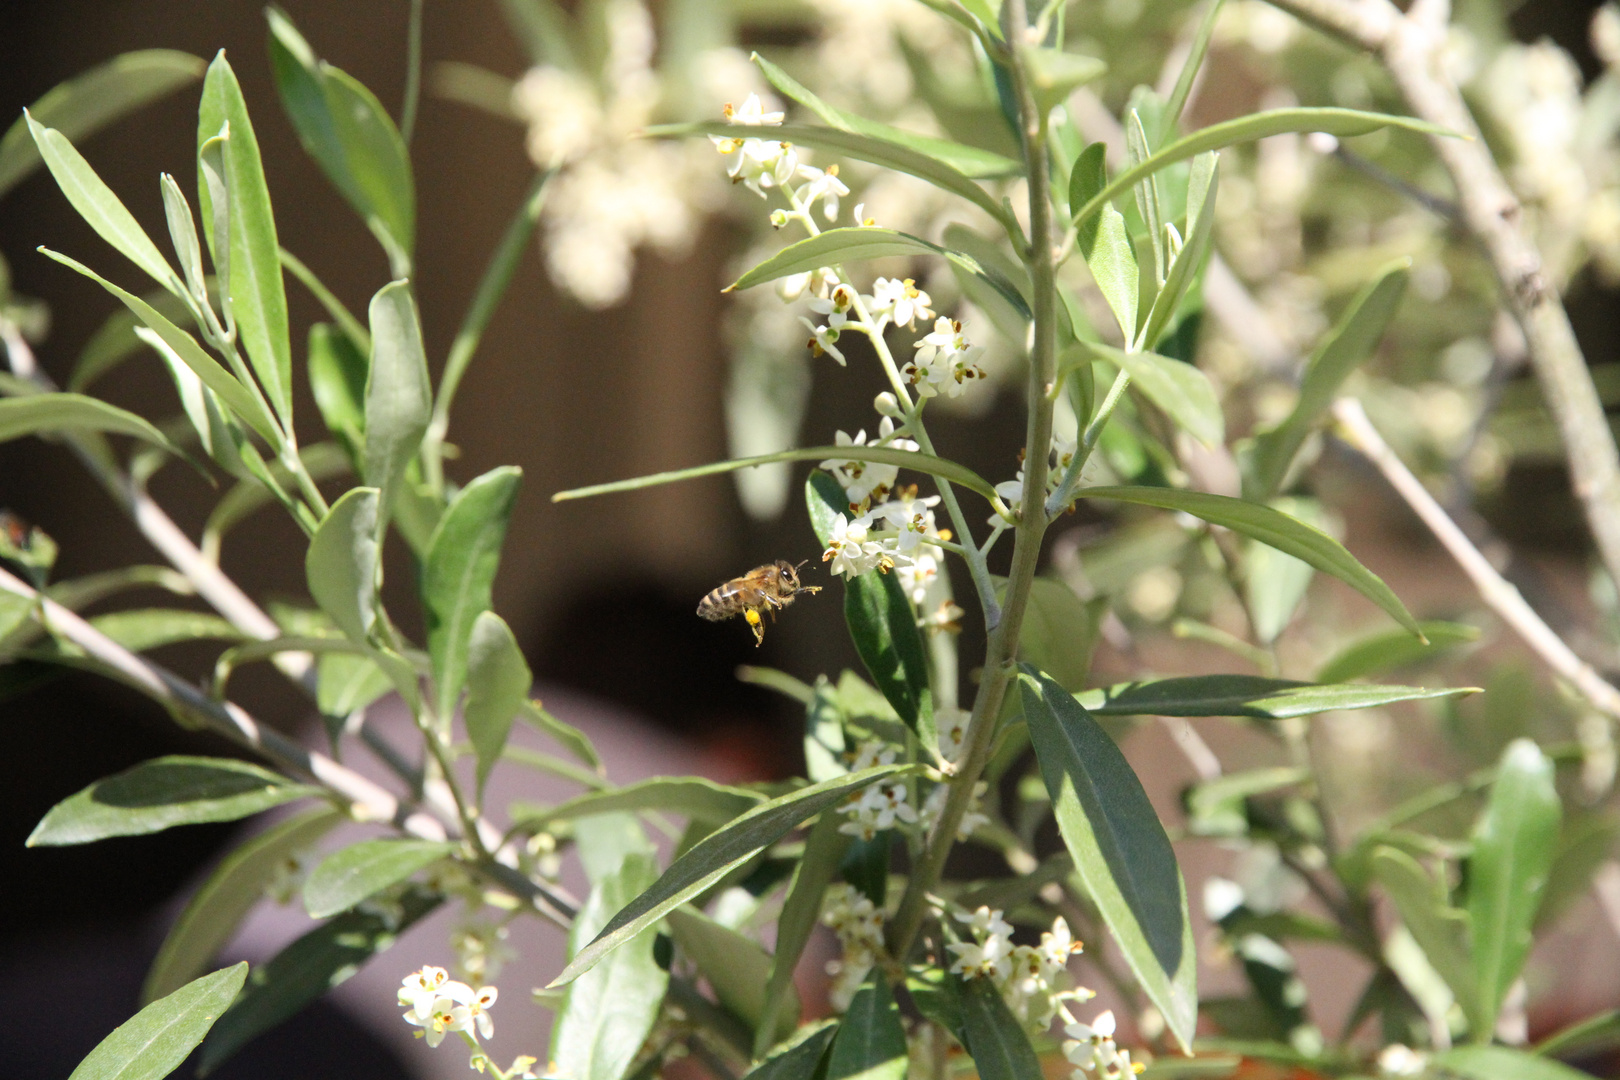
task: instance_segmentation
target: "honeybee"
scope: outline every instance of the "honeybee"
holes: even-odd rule
[[[763,642],[764,628],[761,613],[769,611],[774,619],[775,611],[787,607],[800,593],[817,593],[821,587],[801,585],[797,571],[805,562],[794,565],[784,560],[778,560],[773,563],[758,567],[717,587],[703,597],[697,608],[696,614],[709,621],[721,621],[742,613],[756,637],[756,647]]]

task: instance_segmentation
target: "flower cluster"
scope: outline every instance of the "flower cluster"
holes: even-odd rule
[[[829,995],[832,1006],[842,1013],[866,979],[884,945],[883,935],[884,913],[866,896],[847,884],[839,884],[829,887],[827,904],[821,921],[835,932],[842,947],[842,959],[828,962],[827,971],[835,979]]]
[[[871,840],[879,833],[900,824],[915,824],[919,820],[916,808],[909,803],[910,789],[904,781],[889,780],[871,784],[851,796],[840,809],[850,818],[840,825],[840,831],[863,840]],[[850,768],[855,771],[893,763],[897,754],[896,747],[877,740],[865,740],[851,757]]]
[[[467,984],[449,979],[446,970],[439,967],[427,966],[404,977],[397,996],[400,1004],[406,1007],[404,1018],[409,1024],[424,1029],[418,1037],[425,1037],[430,1046],[437,1047],[449,1032],[464,1032],[474,1043],[479,1035],[486,1039],[493,1036],[493,1023],[488,1011],[496,1001],[498,990],[493,986],[484,986],[474,990]]]
[[[995,485],[995,493],[1006,505],[1006,513],[996,512],[988,521],[993,525],[1016,525],[1025,490],[1025,469],[1019,468],[1013,481],[1004,481]],[[1046,490],[1049,495],[1056,491],[1078,448],[1078,442],[1054,435],[1049,453],[1049,466],[1046,481]],[[1020,452],[1020,463],[1024,461],[1024,454]]]
[[[450,945],[456,951],[458,972],[471,981],[480,982],[496,978],[507,961],[517,958],[517,953],[506,943],[509,933],[507,926],[478,915],[467,915],[453,927],[450,934]]]
[[[938,529],[933,509],[940,501],[938,496],[919,497],[915,486],[893,487],[898,470],[896,466],[851,460],[829,459],[820,464],[839,481],[849,499],[852,518],[842,514],[835,520],[822,561],[831,561],[831,573],[852,577],[877,569],[884,572],[899,569],[901,585],[915,605],[922,606],[941,568],[935,544],[950,540],[950,531]],[[884,417],[874,444],[915,450],[914,441],[892,437],[893,424]],[[852,440],[842,431],[837,432],[837,445],[867,446],[864,429]]]
[[[973,940],[946,945],[955,958],[950,970],[967,978],[987,978],[993,981],[1011,1011],[1030,1033],[1038,1033],[1049,1028],[1063,1000],[1085,1000],[1094,996],[1090,991],[1071,987],[1066,965],[1070,956],[1081,951],[1081,944],[1073,939],[1065,920],[1059,916],[1037,946],[1013,945],[1012,928],[1001,911],[982,906],[972,913],[958,913],[958,918],[967,925]]]
[[[1073,1080],[1086,1080],[1086,1074],[1094,1072],[1103,1080],[1123,1080],[1141,1073],[1145,1064],[1131,1061],[1129,1050],[1119,1048],[1114,1040],[1116,1022],[1112,1011],[1108,1010],[1098,1015],[1091,1024],[1075,1023],[1065,1026],[1065,1033],[1070,1037],[1061,1045],[1066,1059],[1077,1068],[1071,1074]]]
[[[961,322],[942,317],[936,319],[933,330],[916,342],[914,359],[901,370],[922,398],[929,398],[943,393],[948,397],[960,397],[969,380],[986,377],[985,371],[976,362],[984,352],[983,347],[970,345],[963,332]]]

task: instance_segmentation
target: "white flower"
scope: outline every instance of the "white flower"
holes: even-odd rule
[[[883,547],[881,543],[867,540],[867,525],[864,517],[858,517],[852,522],[841,513],[834,523],[828,546],[823,555],[823,562],[831,560],[830,572],[836,576],[856,577],[878,567],[883,557]]]
[[[765,189],[780,186],[791,180],[798,168],[797,151],[791,144],[769,140],[710,136],[720,154],[736,155],[727,173],[733,183],[741,183],[762,198],[766,197]]]
[[[766,112],[758,94],[750,93],[740,108],[734,108],[728,101],[723,110],[723,114],[728,123],[734,125],[757,126],[761,125],[776,126],[783,122],[785,113],[778,111]]]
[[[1070,956],[1083,950],[1081,943],[1074,940],[1065,919],[1059,917],[1055,919],[1051,930],[1043,933],[1038,949],[1042,962],[1052,971],[1065,970]]]
[[[479,1034],[485,1039],[491,1038],[493,1034],[493,1022],[487,1010],[497,1001],[498,989],[493,986],[483,986],[470,995],[470,1000],[465,1003],[470,1016],[476,1024]]]
[[[841,197],[851,194],[848,188],[838,177],[838,165],[832,164],[825,170],[801,163],[798,175],[809,182],[798,190],[805,212],[810,213],[817,200],[823,200],[823,213],[828,222],[836,221]]]
[[[1427,1063],[1427,1055],[1397,1042],[1385,1047],[1378,1056],[1378,1066],[1381,1073],[1391,1076],[1419,1076],[1424,1073]]]
[[[843,949],[843,959],[829,962],[826,970],[836,978],[828,996],[836,1010],[844,1011],[866,978],[884,945],[883,934],[884,912],[875,906],[869,898],[847,884],[837,884],[827,890],[827,905],[821,921],[835,932]]]
[[[967,711],[959,708],[941,708],[936,710],[935,717],[939,755],[945,761],[953,764],[957,762],[964,746],[968,726],[971,716]]]
[[[891,764],[896,760],[897,750],[892,744],[878,739],[868,739],[862,741],[855,752],[848,756],[850,772],[859,772],[872,767]]]
[[[794,302],[808,291],[815,297],[827,297],[839,283],[837,275],[829,268],[824,267],[814,270],[786,276],[777,280],[776,289],[779,297],[785,302]]]
[[[424,1027],[424,1033],[427,1044],[431,1047],[438,1047],[448,1033],[471,1030],[471,1015],[467,1006],[456,1003],[452,998],[441,997],[436,1000],[430,1017],[424,1022],[419,1023],[407,1016],[407,1020],[416,1025]]]
[[[915,343],[916,353],[913,360],[901,369],[916,388],[921,397],[933,397],[943,392],[949,397],[958,397],[963,393],[969,380],[986,377],[986,373],[975,362],[984,349],[969,344],[962,331],[961,323],[943,317],[936,319],[934,330]]]
[[[442,967],[426,966],[402,979],[402,987],[397,993],[399,1004],[408,1007],[405,1018],[414,1024],[427,1020],[431,1014],[436,1000],[443,995],[449,973]]]
[[[915,319],[927,320],[934,317],[929,294],[916,288],[913,279],[891,279],[879,277],[875,280],[868,306],[871,314],[881,328],[887,319],[895,325],[914,329]]]
[[[909,803],[909,788],[903,783],[877,783],[865,788],[856,799],[845,804],[842,809],[851,819],[839,825],[841,832],[867,840],[874,838],[878,833],[896,827],[897,823],[913,824],[919,819],[916,810]]]
[[[999,981],[1005,980],[1011,973],[1013,947],[1011,941],[1012,928],[1002,917],[1001,911],[982,906],[965,919],[976,940],[970,943],[950,943],[947,947],[956,957],[950,970],[970,978],[989,977]]]
[[[881,499],[886,495],[898,476],[899,467],[894,465],[856,460],[842,460],[834,458],[822,461],[819,467],[830,472],[844,490],[851,506],[859,506],[874,497]],[[864,447],[870,445],[890,445],[904,449],[912,449],[916,445],[908,440],[888,440],[893,428],[892,421],[885,417],[880,424],[878,438],[869,444],[863,428],[852,438],[840,429],[835,434],[835,446]]]
[[[989,823],[989,817],[981,811],[982,797],[989,787],[986,781],[978,781],[975,786],[969,805],[958,824],[956,834],[958,841],[965,841],[979,828]],[[923,807],[921,818],[925,829],[931,829],[943,812],[948,796],[948,787],[941,783],[931,792]]]

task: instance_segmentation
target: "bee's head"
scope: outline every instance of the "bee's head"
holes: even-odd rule
[[[775,567],[781,580],[791,588],[797,589],[799,585],[798,568],[804,566],[804,561],[796,566],[784,560],[776,560]]]

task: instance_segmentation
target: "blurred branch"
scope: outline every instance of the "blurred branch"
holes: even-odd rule
[[[1462,137],[1430,137],[1437,154],[1452,177],[1463,222],[1485,250],[1510,310],[1524,331],[1530,356],[1565,449],[1573,488],[1582,505],[1601,558],[1612,579],[1620,583],[1620,452],[1609,432],[1602,406],[1557,290],[1543,275],[1540,253],[1521,227],[1522,209],[1497,166],[1457,86],[1446,72],[1442,57],[1449,15],[1448,0],[1417,0],[1405,16],[1387,0],[1270,0],[1274,5],[1331,34],[1379,55],[1416,116],[1457,133]]]
[[[1464,570],[1484,600],[1553,671],[1568,681],[1597,708],[1613,718],[1620,718],[1620,691],[1579,658],[1530,606],[1517,589],[1498,572],[1382,438],[1357,400],[1341,397],[1332,408],[1342,437],[1371,461]]]

